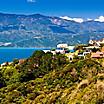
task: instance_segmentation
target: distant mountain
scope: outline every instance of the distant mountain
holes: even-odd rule
[[[5,45],[2,44],[11,43],[12,44],[7,44],[6,47],[10,46],[15,47],[54,47],[59,43],[68,43],[69,45],[73,45],[81,43],[83,44],[88,43],[89,39],[99,39],[104,38],[104,22],[96,21],[93,20],[80,22],[72,20],[68,20],[57,17],[45,16],[40,14],[26,15],[7,14],[0,13],[0,43],[2,43],[0,46],[5,46]]]

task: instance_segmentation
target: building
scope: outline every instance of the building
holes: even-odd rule
[[[50,50],[43,50],[45,53],[50,52],[52,51]]]
[[[76,46],[68,46],[67,49],[71,52],[75,52],[75,49],[74,51],[75,47]]]
[[[98,41],[98,42],[100,45],[104,45],[104,38]]]
[[[67,56],[70,61],[72,61],[74,57],[74,53],[68,53],[64,55]]]
[[[95,48],[96,49],[100,49],[100,47],[98,46],[89,46],[87,47],[83,47],[87,50],[86,51],[90,52]]]
[[[57,48],[68,48],[68,44],[59,44],[58,43]]]
[[[104,45],[104,38],[100,40],[91,40],[89,41],[89,45],[95,46],[99,46]]]
[[[95,53],[91,53],[91,58],[103,58],[104,57],[104,53],[102,52],[97,52]]]

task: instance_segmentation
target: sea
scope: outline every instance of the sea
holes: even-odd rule
[[[1,64],[5,62],[11,62],[15,59],[22,59],[30,57],[36,50],[47,50],[50,48],[14,48],[10,47],[8,48],[0,47],[0,64]]]

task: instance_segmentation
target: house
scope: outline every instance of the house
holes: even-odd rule
[[[75,46],[68,46],[67,48],[70,52],[74,52],[75,50],[74,51]]]
[[[100,45],[104,45],[104,38],[98,41],[98,42]]]
[[[53,51],[49,51],[54,55],[56,54],[56,51],[55,50],[51,50]]]
[[[55,50],[57,54],[58,53],[64,54],[65,52],[65,50],[61,49],[57,49]]]
[[[94,43],[94,41],[93,40],[89,40],[89,45],[93,45]]]
[[[65,52],[65,50],[64,50],[60,48],[61,49],[49,50],[43,50],[45,53],[50,52],[54,55],[57,53],[64,54]]]
[[[85,60],[85,55],[82,53],[81,55],[79,52],[78,57],[83,57]]]
[[[14,62],[5,62],[0,65],[1,67],[9,65],[10,65]]]
[[[86,55],[90,54],[90,52],[85,52],[81,53],[78,53],[78,57],[83,57],[85,60]]]
[[[89,45],[98,46],[104,45],[104,38],[100,40],[91,40],[89,41]]]
[[[72,61],[74,57],[74,53],[66,53],[65,56],[67,56],[70,61]]]
[[[2,63],[1,66],[2,67],[6,65],[6,63]]]
[[[84,55],[87,55],[91,53],[92,52],[83,52]]]
[[[50,52],[52,51],[50,50],[43,50],[45,53]]]
[[[97,50],[101,48],[98,46],[87,46],[89,47],[84,47],[87,52],[92,52],[93,49],[97,49]]]
[[[58,43],[57,48],[67,48],[68,46],[68,44],[59,44]]]
[[[99,48],[100,44],[100,41],[92,40],[90,40],[89,43],[90,46],[98,46]]]
[[[95,53],[91,53],[91,58],[103,58],[104,57],[104,53],[102,52],[97,52]]]

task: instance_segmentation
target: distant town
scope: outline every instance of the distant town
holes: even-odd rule
[[[100,40],[89,40],[89,43],[87,44],[81,44],[74,46],[69,46],[69,45],[64,43],[62,44],[58,44],[56,49],[48,50],[43,50],[46,54],[46,52],[50,52],[54,54],[60,53],[61,54],[65,54],[69,59],[71,61],[76,57],[80,59],[80,58],[84,58],[84,59],[88,57],[91,58],[95,58],[99,59],[100,58],[104,58],[104,38]]]
[[[100,40],[89,40],[89,43],[87,44],[79,44],[75,46],[71,46],[65,43],[59,44],[56,46],[57,47],[49,50],[43,50],[45,53],[50,52],[54,55],[57,54],[64,54],[67,58],[68,56],[69,62],[73,62],[74,59],[86,59],[90,58],[95,59],[99,59],[104,58],[104,38]],[[4,66],[8,64],[12,64],[14,62],[5,62],[0,65],[3,66]],[[18,59],[19,61],[18,65],[19,64],[20,64],[24,63],[25,59]]]

